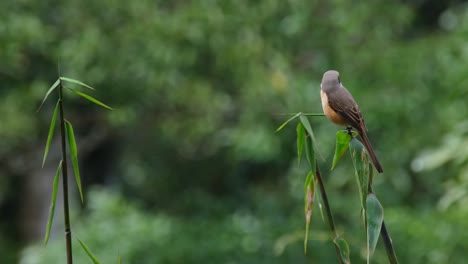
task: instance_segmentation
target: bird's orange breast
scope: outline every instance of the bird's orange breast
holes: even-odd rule
[[[347,125],[347,122],[335,111],[329,106],[327,94],[321,90],[321,98],[323,111],[324,113],[327,117],[330,120],[334,123],[341,125]]]

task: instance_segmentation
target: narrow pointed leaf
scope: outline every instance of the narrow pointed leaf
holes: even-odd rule
[[[322,200],[321,195],[316,195],[317,203],[320,213],[322,221],[325,222],[325,218],[323,210],[323,204]]]
[[[298,164],[299,166],[302,159],[303,153],[303,149],[305,142],[306,134],[303,126],[301,122],[299,122],[296,128],[297,136],[297,144],[298,160]]]
[[[57,114],[59,106],[59,102],[57,102],[55,107],[54,110],[50,126],[48,135],[45,149],[43,157],[42,167],[44,167],[45,162],[48,155],[48,154],[53,136],[55,127]]]
[[[96,90],[94,88],[80,81],[73,79],[65,77],[60,77],[60,81],[61,80],[77,84],[83,86],[92,90]]]
[[[118,264],[121,264],[121,258],[122,257],[118,256]]]
[[[336,134],[336,144],[334,156],[331,169],[332,171],[347,150],[349,146],[349,143],[351,139],[350,135],[344,131],[338,131]]]
[[[313,137],[313,133],[310,123],[307,118],[306,116],[302,115],[300,116],[300,120],[303,125],[305,129],[311,137]],[[314,140],[315,142],[315,138],[313,138]]]
[[[313,174],[310,170],[306,178],[305,182],[304,207],[305,216],[306,222],[306,228],[304,242],[304,254],[308,253],[307,252],[307,246],[309,235],[310,225],[312,217],[312,212],[314,203],[315,191],[314,176]]]
[[[369,175],[368,188],[368,192],[371,192],[371,187],[373,183],[374,175],[374,167],[371,165],[367,166],[369,167]]]
[[[74,172],[75,178],[80,195],[81,201],[82,202],[84,201],[83,196],[82,188],[81,185],[81,181],[78,162],[78,152],[75,138],[74,133],[72,126],[70,122],[66,120],[66,128],[70,150],[71,159]]]
[[[57,79],[57,80],[49,89],[46,93],[46,94],[41,104],[37,110],[37,112],[39,111],[46,100],[47,98],[54,89],[59,85],[60,81],[60,79]]]
[[[370,258],[373,254],[378,240],[384,218],[384,211],[382,206],[375,195],[372,193],[367,196],[366,207],[366,213],[368,225],[367,226],[367,263],[370,263]]]
[[[59,181],[59,177],[62,165],[62,161],[60,161],[59,165],[56,172],[53,183],[53,190],[52,195],[51,204],[49,212],[49,216],[46,228],[46,230],[44,242],[44,246],[46,246],[50,237],[51,226],[52,226],[55,210],[57,193]]]
[[[89,248],[79,239],[77,239],[83,249],[86,253],[90,259],[94,264],[98,264],[100,263],[97,258],[93,255]]]
[[[318,145],[316,140],[312,129],[309,121],[306,116],[302,115],[300,116],[300,120],[311,139],[314,147],[314,151],[319,154],[319,155],[323,160],[323,157],[318,149]]]
[[[361,207],[364,214],[366,206],[366,200],[368,191],[369,183],[369,163],[368,159],[367,154],[364,147],[361,142],[354,138],[350,141],[349,148],[355,170],[355,174],[358,184],[361,202]]]
[[[72,88],[68,87],[66,88],[70,90],[74,93],[102,107],[106,108],[110,110],[114,110],[113,109],[105,104],[94,98],[86,94]]]
[[[278,128],[275,132],[276,133],[283,129],[288,123],[302,114],[301,112],[300,112],[296,114],[292,117],[286,121],[279,127]]]
[[[350,263],[350,259],[349,256],[350,252],[349,247],[346,241],[342,238],[338,238],[334,240],[334,242],[338,247],[340,251],[340,257],[343,262],[344,263],[348,264]]]
[[[305,143],[306,153],[306,157],[309,163],[311,170],[312,173],[315,173],[316,167],[316,159],[313,145],[313,141],[310,136],[307,136],[306,139]]]

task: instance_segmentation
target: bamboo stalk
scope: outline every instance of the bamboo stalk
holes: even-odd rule
[[[333,216],[329,203],[325,189],[325,187],[318,166],[318,164],[316,164],[316,175],[317,181],[319,185],[320,191],[324,205],[329,225],[331,230],[334,237],[334,241],[339,237],[337,232],[336,229],[334,221]],[[337,244],[335,243],[334,242],[335,249],[337,253],[340,263],[343,264],[345,263],[341,256],[341,253],[339,248]]]
[[[63,190],[64,216],[65,234],[66,242],[67,264],[73,264],[72,251],[71,228],[70,222],[69,205],[68,178],[67,164],[66,145],[66,137],[65,122],[63,102],[63,97],[62,92],[63,86],[61,80],[58,88],[59,96],[59,110],[61,125],[60,123],[61,133],[61,138],[62,160],[62,168]]]

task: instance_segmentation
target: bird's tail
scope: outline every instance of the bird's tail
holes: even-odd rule
[[[379,173],[382,173],[383,171],[382,167],[379,162],[375,153],[368,137],[367,136],[366,132],[364,130],[359,133],[363,143],[376,169]]]

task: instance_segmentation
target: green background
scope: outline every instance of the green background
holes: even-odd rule
[[[57,95],[53,93],[40,111],[36,111],[46,91],[60,75],[81,80],[97,89],[92,95],[113,107],[110,112],[69,93],[65,94],[65,114],[75,127],[86,204],[80,206],[78,193],[72,184],[72,236],[82,239],[103,263],[116,263],[119,255],[124,263],[333,263],[337,260],[327,225],[323,222],[318,207],[314,207],[308,254],[303,254],[304,219],[303,186],[307,170],[305,161],[298,166],[295,147],[295,122],[275,135],[274,130],[289,117],[281,113],[322,112],[319,93],[321,76],[328,69],[338,69],[343,83],[354,95],[366,120],[370,138],[386,173],[375,177],[374,189],[385,209],[385,220],[401,263],[464,263],[468,255],[468,147],[468,8],[464,1],[410,1],[228,0],[170,1],[79,0],[57,1],[0,1],[0,263],[65,263],[62,206],[57,205],[51,241],[45,249],[42,245],[54,173],[59,161],[58,137],[54,141],[45,169],[40,168],[50,120]],[[322,117],[309,117],[322,155],[320,162],[339,233],[350,245],[352,263],[365,262],[365,231],[360,218],[359,195],[349,155],[330,173],[336,131],[342,129]],[[88,263],[87,257],[74,239],[75,263]],[[386,263],[385,251],[380,240],[372,263]]]

